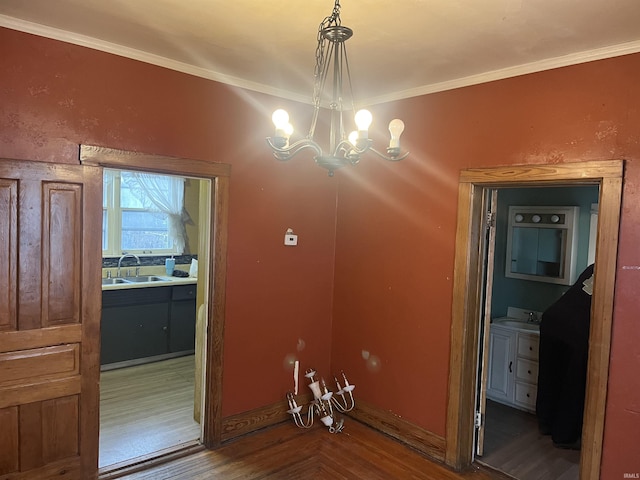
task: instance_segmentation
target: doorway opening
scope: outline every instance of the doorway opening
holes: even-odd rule
[[[201,422],[199,440],[180,444],[131,461],[118,464],[115,468],[107,467],[100,470],[100,477],[109,476],[117,472],[121,474],[132,468],[139,469],[159,461],[164,457],[202,448],[213,448],[220,445],[222,428],[221,421],[223,338],[224,331],[228,204],[230,166],[225,164],[123,151],[99,147],[82,145],[79,158],[82,164],[125,170],[152,172],[167,175],[176,175],[196,179],[209,187],[201,189],[207,195],[200,195],[200,210],[208,212],[208,223],[200,229],[199,252],[205,252],[204,258],[198,258],[198,287],[203,292],[198,292],[197,297],[202,300],[196,315],[204,333],[195,337],[203,340],[201,347],[196,346],[194,360],[202,358],[202,374],[193,376],[201,379],[200,414]],[[195,401],[200,396],[194,395]]]
[[[210,180],[137,171],[104,169],[101,348],[99,468],[113,470],[180,448],[202,443],[202,388],[206,365],[203,347],[206,343],[203,313],[208,300],[207,282],[211,186]],[[203,272],[198,267],[199,261],[203,266]]]
[[[541,361],[539,355],[541,314],[563,296],[580,273],[595,261],[595,230],[597,219],[598,185],[568,185],[552,186],[503,187],[486,191],[490,199],[486,215],[487,243],[484,256],[483,300],[479,321],[478,385],[476,415],[479,419],[474,440],[474,460],[522,480],[545,478],[577,479],[579,475],[580,450],[555,448],[551,436],[540,434],[536,412],[536,399]],[[582,413],[578,400],[572,417],[579,419]],[[581,373],[575,370],[571,375],[582,379]],[[583,335],[588,335],[588,320]],[[581,397],[584,402],[584,386]]]
[[[452,314],[450,367],[447,415],[445,463],[456,469],[467,468],[474,460],[474,440],[476,419],[477,363],[479,352],[479,320],[484,299],[483,294],[484,254],[483,213],[486,209],[487,190],[504,187],[583,185],[597,185],[599,189],[599,214],[597,231],[595,262],[598,267],[594,278],[591,311],[590,340],[588,356],[588,375],[580,457],[580,479],[599,479],[606,398],[613,303],[622,184],[623,161],[602,161],[546,165],[536,165],[483,168],[461,171],[459,189]]]

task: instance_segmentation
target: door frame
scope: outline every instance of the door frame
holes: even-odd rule
[[[479,248],[483,222],[482,213],[484,192],[487,188],[590,184],[599,186],[599,217],[596,246],[596,268],[592,301],[588,368],[580,468],[580,479],[598,479],[600,473],[610,351],[623,173],[623,160],[610,160],[559,164],[510,166],[467,169],[462,171],[459,179],[457,225],[455,251],[451,337],[447,414],[445,463],[458,470],[469,466],[473,460],[474,406],[477,384],[476,371],[478,355],[478,321],[482,295],[482,253]]]
[[[87,145],[80,145],[80,162],[85,165],[132,170],[142,170],[177,175],[191,176],[211,180],[213,191],[210,208],[212,218],[209,229],[209,248],[208,281],[211,294],[208,295],[207,312],[207,323],[206,361],[204,388],[204,426],[203,445],[208,448],[215,448],[221,444],[222,426],[222,397],[223,345],[225,318],[227,239],[228,229],[228,213],[229,181],[231,166],[227,164],[141,153]]]

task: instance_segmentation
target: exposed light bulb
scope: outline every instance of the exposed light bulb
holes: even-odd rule
[[[349,142],[355,147],[356,145],[357,147],[358,133],[357,131],[353,131],[349,134],[348,138]]]
[[[285,138],[288,140],[293,132],[293,126],[289,122],[289,114],[283,109],[276,109],[272,115],[272,120],[275,126],[275,137]]]
[[[365,109],[360,109],[355,115],[354,119],[358,130],[358,134],[361,139],[368,139],[368,129],[372,122],[372,115],[369,111]]]
[[[272,120],[277,130],[284,130],[286,126],[289,122],[289,116],[287,112],[283,109],[278,109],[273,112],[272,116]]]
[[[389,144],[389,148],[399,148],[400,144],[400,137],[404,130],[405,126],[403,121],[399,119],[393,119],[389,124],[389,131],[391,135],[390,143]]]
[[[273,141],[273,145],[277,148],[286,148],[288,145],[289,139],[293,131],[293,126],[289,122],[289,114],[283,109],[276,109],[272,115],[272,120],[275,126],[275,133]]]

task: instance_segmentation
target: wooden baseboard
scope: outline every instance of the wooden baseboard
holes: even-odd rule
[[[224,443],[243,435],[254,432],[260,429],[268,427],[288,421],[292,421],[292,416],[286,412],[290,408],[284,398],[282,401],[256,409],[231,416],[223,418],[222,423],[221,441]],[[299,395],[297,398],[300,403],[308,403],[311,399],[311,395]]]
[[[444,461],[446,445],[445,438],[413,424],[392,413],[367,404],[358,400],[354,411],[347,413],[350,417],[354,418],[376,430],[380,431],[388,435],[435,460],[442,462]]]
[[[433,459],[439,461],[444,461],[445,451],[445,439],[429,431],[415,425],[387,411],[382,410],[362,402],[358,401],[355,409],[347,415],[371,427],[388,435]],[[284,422],[291,421],[291,416],[286,412],[289,408],[285,400],[277,403],[239,414],[224,418],[222,429],[222,442],[226,442],[243,435]],[[306,404],[311,397],[298,399]]]

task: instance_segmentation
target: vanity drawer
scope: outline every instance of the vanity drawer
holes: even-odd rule
[[[537,386],[518,382],[516,382],[515,387],[515,403],[525,407],[526,408],[535,411],[536,404]]]
[[[533,335],[522,334],[518,335],[517,356],[520,357],[534,360],[538,360],[539,342],[539,336]]]
[[[531,384],[537,384],[538,374],[538,363],[536,362],[518,358],[516,366],[516,379],[524,381]]]

